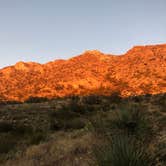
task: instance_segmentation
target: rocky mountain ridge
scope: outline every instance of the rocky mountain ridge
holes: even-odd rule
[[[119,92],[123,96],[131,96],[135,95],[165,93],[166,91],[166,43],[161,45],[135,46],[123,55],[116,56],[102,53],[100,51],[94,50],[87,51],[82,54],[67,60],[57,60],[43,64],[32,62],[19,62],[14,65],[0,69],[0,100],[12,100],[23,101],[32,96],[35,97],[46,97],[48,98],[61,97],[73,95],[87,95],[91,94],[106,95],[110,95],[115,92]]]

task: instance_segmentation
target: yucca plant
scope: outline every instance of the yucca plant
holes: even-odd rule
[[[151,164],[150,160],[151,161],[142,145],[136,141],[129,137],[125,135],[117,136],[112,137],[111,141],[108,142],[104,145],[99,147],[95,147],[94,150],[94,154],[95,154],[98,166],[150,166]]]
[[[124,132],[126,132],[127,135],[134,135],[139,139],[144,139],[146,138],[148,134],[152,134],[152,129],[150,125],[151,125],[148,119],[147,118],[146,112],[144,110],[141,106],[134,104],[129,104],[125,105],[121,105],[119,109],[112,112],[110,122],[110,128],[114,129],[121,130]]]

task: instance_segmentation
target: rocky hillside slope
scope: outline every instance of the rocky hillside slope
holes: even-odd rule
[[[161,45],[136,46],[123,55],[116,56],[102,53],[96,50],[87,51],[80,55],[67,60],[57,60],[44,64],[29,62],[27,63],[23,62],[19,62],[12,66],[7,67],[0,70],[0,100],[14,100],[23,101],[32,96],[53,98],[51,97],[59,97],[73,95],[85,95],[92,94],[109,95],[115,92],[120,92],[122,96],[138,95],[150,93],[150,94],[154,94],[166,92],[166,44]]]

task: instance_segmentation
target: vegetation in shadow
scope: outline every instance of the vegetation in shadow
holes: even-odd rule
[[[106,165],[119,166],[129,166],[147,166],[156,165],[165,166],[165,141],[165,120],[166,118],[164,109],[165,105],[165,94],[155,96],[151,95],[140,96],[136,96],[123,99],[117,94],[110,96],[95,96],[91,95],[82,97],[74,96],[66,98],[59,98],[47,101],[45,100],[31,99],[27,103],[3,105],[0,108],[0,165],[7,166],[15,166],[19,165],[23,166],[32,165],[32,166],[45,164],[44,165],[80,165],[80,166],[89,165],[108,166]]]
[[[97,164],[100,166],[110,166],[108,165],[117,166],[149,166],[152,164],[148,154],[147,154],[146,150],[141,143],[128,136],[124,135],[116,135],[112,137],[111,138],[108,142],[108,139],[103,146],[98,146],[94,148],[94,152],[97,160]]]

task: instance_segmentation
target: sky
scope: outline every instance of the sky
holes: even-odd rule
[[[118,55],[123,54],[129,49],[135,45],[160,44],[166,43],[166,0],[0,0],[0,68],[14,64],[18,61],[33,61],[43,63],[57,59],[67,59],[80,54],[86,50],[91,50],[96,49],[102,52]]]

